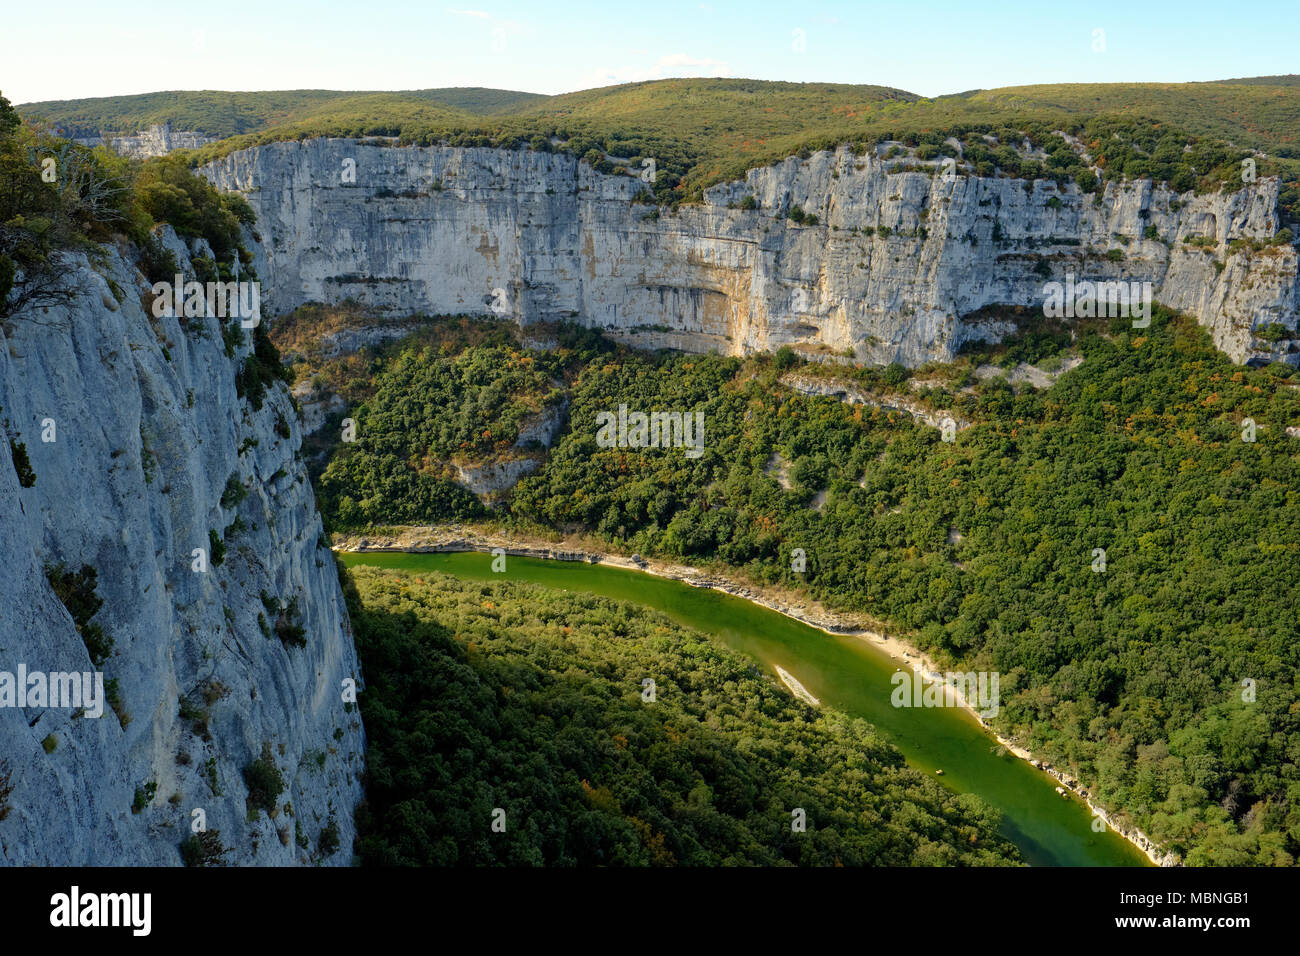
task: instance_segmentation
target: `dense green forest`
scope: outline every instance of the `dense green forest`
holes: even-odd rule
[[[1282,204],[1289,219],[1300,220],[1300,88],[1288,77],[1263,77],[1252,80],[1172,84],[1066,84],[984,90],[929,99],[888,87],[821,83],[790,83],[735,79],[669,79],[548,96],[479,89],[365,93],[298,91],[254,93],[187,92],[30,104],[22,109],[73,129],[134,128],[168,119],[178,128],[195,128],[226,138],[191,154],[194,163],[259,143],[313,136],[394,136],[407,143],[561,149],[610,172],[621,167],[639,171],[641,158],[654,157],[658,172],[653,192],[659,202],[698,201],[707,185],[744,176],[745,170],[846,142],[862,149],[897,139],[934,156],[946,151],[945,140],[953,136],[978,155],[962,157],[972,171],[1074,179],[1090,189],[1096,176],[1054,131],[1065,131],[1082,139],[1105,179],[1156,176],[1184,189],[1240,186],[1240,160],[1261,150],[1260,175],[1280,174],[1290,185]],[[1010,149],[1025,137],[1050,157],[1030,162]],[[983,137],[999,138],[993,149]]]
[[[760,583],[793,589],[882,623],[946,659],[1002,673],[1001,730],[1059,766],[1070,766],[1105,806],[1117,808],[1157,840],[1198,864],[1291,863],[1300,851],[1300,717],[1295,602],[1300,586],[1300,441],[1285,430],[1300,423],[1300,380],[1290,367],[1240,368],[1216,351],[1195,322],[1157,307],[1150,330],[1083,322],[1073,330],[1032,326],[1018,339],[918,372],[914,398],[972,421],[951,443],[903,413],[797,394],[780,381],[783,374],[838,375],[883,398],[908,389],[908,371],[804,366],[790,353],[747,360],[711,356],[637,355],[590,343],[554,360],[568,364],[569,423],[539,472],[522,480],[503,519],[524,530],[586,531],[613,548],[729,569]],[[704,455],[693,461],[677,450],[598,447],[596,415],[621,403],[644,410],[704,411]],[[433,447],[392,415],[392,407],[416,408],[454,383],[416,380],[376,363],[377,397],[356,412],[363,443],[392,447],[395,460],[416,461]],[[451,497],[374,502],[370,511],[433,523],[461,516]],[[1011,385],[1004,372],[1021,360],[1052,370],[1070,355],[1084,360],[1047,389]],[[507,381],[503,364],[470,346],[486,389]],[[791,571],[790,551],[807,550],[807,572]],[[774,453],[786,463],[787,489],[770,467]],[[333,507],[326,517],[338,528],[352,524]]]
[[[434,513],[447,518],[482,517],[484,510],[478,499],[455,482],[454,464],[491,462],[521,441],[521,427],[558,406],[562,398],[561,379],[568,356],[522,351],[513,347],[484,345],[453,355],[431,346],[401,352],[385,368],[366,407],[366,426],[355,441],[344,446],[317,483],[323,510],[336,515],[341,525],[418,521]]]
[[[1017,850],[996,834],[998,814],[972,795],[955,795],[915,770],[864,721],[803,705],[744,658],[637,606],[519,583],[473,584],[440,574],[420,576],[360,567],[342,574],[367,685],[359,698],[368,736],[366,800],[358,810],[358,854],[365,865],[996,865],[1018,861]],[[796,809],[807,815],[803,833],[792,826]],[[492,829],[496,809],[504,810],[504,832]],[[654,681],[653,701],[642,682]]]

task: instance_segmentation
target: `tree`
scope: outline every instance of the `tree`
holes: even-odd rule
[[[0,93],[0,137],[8,135],[18,128],[21,123],[21,119],[18,113],[13,108],[9,100]]]

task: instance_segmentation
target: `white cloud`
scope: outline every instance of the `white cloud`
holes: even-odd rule
[[[525,34],[525,25],[514,19],[505,19],[488,12],[476,10],[461,10],[448,8],[447,12],[454,15],[473,18],[484,21],[489,33],[489,48],[494,55],[499,56],[506,53],[510,45],[509,38]]]

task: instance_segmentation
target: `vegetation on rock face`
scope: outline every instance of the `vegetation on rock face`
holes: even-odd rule
[[[899,140],[919,150],[918,158],[931,161],[950,152],[944,140],[959,140],[971,169],[1072,180],[1092,189],[1098,177],[1055,131],[1077,135],[1098,161],[1102,180],[1152,176],[1184,189],[1240,186],[1240,160],[1262,150],[1258,175],[1281,174],[1288,183],[1281,205],[1288,220],[1300,220],[1300,88],[1287,76],[1215,83],[1151,84],[1068,84],[1007,88],[929,99],[886,87],[722,79],[675,79],[627,84],[548,97],[528,97],[503,91],[426,91],[398,93],[181,93],[33,104],[23,110],[74,126],[131,127],[170,118],[174,125],[231,137],[192,153],[198,162],[250,145],[315,136],[389,136],[406,143],[561,150],[609,172],[641,173],[643,158],[655,159],[654,197],[658,202],[698,201],[706,185],[743,177],[745,170],[848,142],[862,149]],[[1031,159],[1015,149],[1026,137],[1042,155]]]
[[[501,519],[521,527],[592,532],[615,549],[730,569],[761,584],[782,586],[883,622],[947,661],[1003,674],[999,729],[1083,781],[1094,797],[1194,864],[1286,864],[1300,855],[1300,714],[1294,678],[1300,667],[1290,596],[1300,589],[1300,448],[1285,430],[1300,421],[1296,371],[1285,366],[1242,369],[1217,352],[1194,322],[1157,307],[1149,330],[1092,320],[1067,328],[1021,316],[1024,333],[1004,345],[981,347],[952,364],[919,370],[910,389],[907,370],[804,367],[799,374],[841,378],[887,405],[905,396],[923,409],[948,409],[971,424],[950,442],[902,412],[797,394],[778,380],[794,368],[794,356],[752,359],[596,351],[570,370],[568,425],[536,473],[522,479]],[[619,406],[704,412],[705,454],[693,461],[677,450],[606,448],[596,444],[596,414]],[[378,375],[390,406],[420,408],[424,396],[452,386],[455,356],[430,363],[423,377]],[[1047,389],[1011,384],[1007,376],[1023,362],[1059,370],[1068,356],[1084,360]],[[372,420],[370,440],[404,461],[422,441],[408,445],[402,418]],[[446,505],[399,497],[393,504],[413,524],[446,520]],[[774,452],[788,464],[788,490],[766,468]],[[788,556],[796,546],[807,551],[807,572],[793,573]],[[368,513],[393,515],[377,486]]]
[[[62,563],[45,568],[45,572],[51,588],[73,618],[74,625],[82,638],[93,664],[100,666],[106,662],[112,653],[114,640],[104,633],[102,626],[90,621],[102,607],[104,602],[97,594],[98,572],[91,565],[83,565],[80,571],[72,571]]]
[[[287,647],[302,648],[306,646],[306,629],[300,622],[300,610],[297,596],[292,597],[288,603],[284,604],[278,599],[263,592],[261,598],[266,614],[259,614],[259,624],[266,637],[277,637]],[[268,624],[268,615],[270,620],[274,624]]]
[[[865,722],[805,706],[759,672],[750,661],[635,605],[519,584],[479,585],[436,574],[424,578],[360,567],[346,574],[345,590],[368,685],[360,702],[368,736],[366,802],[358,809],[359,856],[368,865],[976,865],[1013,863],[1017,852],[995,833],[998,815],[975,797],[954,795],[907,765]],[[643,701],[643,678],[655,680],[655,701]],[[791,826],[798,809],[806,813],[806,833]]]
[[[186,164],[177,155],[152,159],[141,164],[133,184],[136,204],[155,221],[169,223],[180,235],[204,238],[212,250],[218,266],[228,266],[240,250],[240,225],[253,226],[256,214],[239,194],[221,194],[206,180],[192,174]],[[222,280],[230,280],[232,275],[221,275]]]
[[[246,268],[252,258],[241,246],[241,225],[251,225],[255,215],[240,195],[222,195],[206,181],[194,175],[177,156],[138,162],[100,148],[91,149],[54,135],[42,125],[24,124],[6,99],[0,95],[0,318],[7,318],[25,308],[70,304],[79,292],[66,283],[67,270],[56,260],[60,252],[79,251],[92,254],[98,245],[124,236],[137,246],[143,270],[152,280],[171,280],[177,265],[154,233],[159,223],[169,223],[181,237],[205,239],[216,257],[211,278],[230,279],[236,255]]]
[[[278,813],[277,799],[285,787],[283,775],[275,763],[270,743],[264,742],[260,756],[243,768],[244,781],[248,790],[247,805],[250,815],[259,810],[264,810],[273,819]]]
[[[232,473],[228,479],[220,499],[221,506],[226,509],[231,509],[237,507],[247,495],[247,489],[241,482],[237,473]]]
[[[33,487],[36,483],[36,476],[31,464],[29,455],[25,443],[9,438],[10,453],[15,472],[21,487],[28,488]]]
[[[179,849],[183,864],[188,867],[224,866],[227,849],[220,843],[220,830],[205,830],[195,834],[191,834],[180,845]]]
[[[0,821],[4,821],[13,808],[9,802],[16,785],[11,783],[12,771],[8,760],[0,758]]]
[[[85,149],[23,125],[6,99],[0,95],[0,318],[7,318],[26,306],[48,306],[70,302],[75,293],[65,285],[62,271],[52,257],[59,248],[87,249],[92,241],[110,238],[114,230],[132,226],[126,161],[105,152]]]
[[[133,814],[138,814],[145,810],[153,800],[156,795],[157,787],[157,781],[150,781],[143,786],[136,788],[133,798],[131,809]]]
[[[328,858],[338,851],[340,847],[340,838],[337,820],[332,817],[326,826],[322,828],[318,840],[318,853],[321,858]]]
[[[209,558],[212,566],[217,567],[224,563],[226,548],[222,535],[215,529],[209,529]]]
[[[277,381],[289,381],[289,374],[282,364],[279,352],[268,335],[265,325],[260,323],[253,330],[254,347],[252,353],[245,357],[236,378],[236,389],[239,396],[247,399],[255,410],[261,409],[267,389]]]

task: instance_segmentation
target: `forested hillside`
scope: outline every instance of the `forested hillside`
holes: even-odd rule
[[[29,103],[22,106],[23,113],[55,122],[71,136],[97,136],[103,131],[134,133],[156,124],[169,123],[177,130],[197,130],[219,138],[317,119],[327,115],[381,105],[390,110],[400,103],[412,106],[441,107],[441,112],[423,115],[470,122],[472,116],[520,106],[540,97],[536,94],[478,88],[445,88],[394,93],[305,90],[255,92],[199,91],[168,91],[144,94]]]
[[[997,814],[972,795],[955,795],[914,770],[864,722],[803,705],[744,658],[637,606],[523,584],[478,585],[440,574],[421,576],[358,567],[348,573],[349,608],[368,684],[359,698],[368,737],[366,802],[358,811],[360,861],[369,865],[808,865],[999,865],[1017,861],[1016,849],[996,834]],[[791,825],[801,809],[807,830]],[[650,700],[644,680],[655,682]]]
[[[432,511],[447,508],[448,516],[473,517],[484,513],[479,501],[453,480],[455,464],[488,464],[520,442],[523,426],[558,407],[563,392],[554,384],[562,369],[562,360],[549,354],[528,354],[512,348],[484,346],[453,357],[436,354],[431,348],[401,353],[380,378],[369,406],[376,416],[352,454],[341,458],[320,483],[321,491],[345,524],[417,521]],[[410,468],[412,449],[423,449],[422,458]]]
[[[521,480],[505,518],[523,529],[587,530],[616,549],[729,568],[864,614],[948,659],[1003,673],[1000,728],[1059,766],[1072,767],[1101,801],[1195,864],[1288,863],[1300,852],[1300,713],[1294,596],[1300,592],[1300,442],[1300,380],[1288,366],[1243,370],[1216,352],[1196,324],[1159,309],[1149,330],[1087,322],[1074,330],[1031,325],[1019,339],[910,376],[907,371],[803,366],[789,353],[746,361],[711,356],[637,355],[595,345],[553,359],[570,367],[569,424],[538,474]],[[497,356],[478,347],[443,365],[442,383],[411,378],[402,360],[377,362],[374,398],[356,408],[360,439],[337,454],[320,482],[335,527],[361,527],[385,510],[421,524],[463,517],[456,494],[382,498],[440,447],[394,415],[454,386],[451,369],[471,362],[489,392],[506,383],[529,356],[542,368],[549,358],[522,348]],[[704,455],[693,461],[679,450],[599,447],[596,415],[622,403],[634,409],[704,411]],[[865,393],[881,405],[909,403],[971,422],[951,442],[903,412],[796,393],[785,383],[792,374]],[[1038,390],[1025,383],[1022,362],[1059,381]],[[806,573],[791,571],[790,552],[798,546],[809,555]],[[385,466],[372,453],[381,446],[392,450]]]

